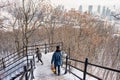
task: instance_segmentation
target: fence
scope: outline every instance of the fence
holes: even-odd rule
[[[23,72],[21,72],[14,77],[11,78],[11,80],[14,80],[18,78],[19,76],[19,80],[30,80],[34,79],[33,70],[34,72],[33,63],[34,63],[31,59],[30,61],[30,65],[28,66],[23,66],[22,69],[23,67]],[[28,67],[29,67],[29,68],[28,69]]]
[[[58,43],[44,44],[31,45],[33,46],[27,46],[28,53],[24,54],[26,53],[23,52],[26,52],[24,48],[23,48],[19,50],[21,51],[10,54],[4,58],[3,57],[0,61],[0,65],[3,67],[0,67],[0,80],[6,80],[5,78],[10,75],[12,74],[10,73],[15,73],[17,70],[17,73],[19,69],[21,71],[18,74],[14,75],[9,79],[14,80],[18,78],[20,78],[22,80],[30,80],[34,78],[33,71],[35,67],[35,63],[34,52],[30,52],[32,51],[36,51],[35,50],[36,47],[40,47],[40,49],[43,49],[45,54],[49,51],[49,48],[54,47],[57,45],[60,45],[63,50],[63,43],[61,42]],[[86,75],[89,75],[99,80],[103,80],[97,76],[87,72],[88,65],[94,66],[100,68],[107,70],[112,71],[119,73],[120,73],[120,70],[118,70],[102,66],[90,63],[89,63],[87,58],[86,57],[85,61],[82,61],[70,58],[71,57],[66,56],[66,62],[65,73],[67,73],[67,71],[69,71],[78,78],[81,80],[86,80]],[[69,60],[84,64],[84,70],[83,70],[72,65],[67,61]],[[69,68],[67,67],[71,67],[80,71],[83,72],[83,78],[79,77],[78,75],[71,71],[70,70],[70,68],[68,69]],[[19,54],[19,58],[18,56],[18,53],[20,53],[22,54]],[[33,53],[31,54],[27,54],[29,53]],[[31,57],[33,58],[30,58]]]
[[[32,80],[33,77],[34,79],[33,72],[33,71],[35,67],[35,57],[34,59],[35,53],[34,55],[36,47],[40,47],[40,49],[43,49],[45,54],[49,51],[49,48],[54,47],[58,45],[61,46],[63,45],[62,42],[57,42],[59,43],[55,43],[45,44],[47,43],[43,44],[39,44],[35,45],[27,46],[27,50],[25,46],[25,48],[22,48],[18,51],[8,55],[9,56],[3,57],[5,58],[0,59],[0,67],[1,65],[0,70],[0,80],[7,80],[6,77],[10,76],[10,78],[8,79],[14,80],[18,78],[24,78],[24,80]],[[11,74],[13,73],[14,75]],[[30,58],[31,57],[33,58]]]
[[[99,80],[103,80],[100,78],[99,77],[87,72],[88,65],[94,66],[100,68],[111,71],[115,72],[120,73],[120,70],[118,70],[106,67],[94,64],[88,62],[88,58],[85,59],[85,61],[82,61],[70,58],[71,57],[66,56],[66,62],[65,75],[67,72],[68,71],[81,80],[86,80],[86,75],[90,75],[90,76]],[[68,59],[69,60],[77,62],[84,64],[84,70],[83,70],[72,65],[68,63]],[[78,70],[82,72],[83,72],[83,78],[79,77],[78,75],[71,71],[70,72],[70,68],[68,70],[68,66],[71,67],[73,67],[73,68]]]

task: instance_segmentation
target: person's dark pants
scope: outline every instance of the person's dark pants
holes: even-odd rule
[[[39,56],[38,59],[38,63],[40,61],[43,65],[43,62]]]
[[[56,75],[56,70],[58,70],[57,73],[58,71],[58,75],[60,75],[60,65],[56,66],[54,66],[55,68],[55,73]]]
[[[42,64],[43,64],[43,61],[40,59],[39,59]]]

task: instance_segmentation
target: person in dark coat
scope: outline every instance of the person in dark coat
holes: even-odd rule
[[[56,70],[59,70],[57,71],[58,73],[59,76],[60,74],[60,67],[62,63],[62,59],[61,61],[62,58],[61,51],[59,46],[56,46],[56,50],[53,54],[51,62],[51,66],[52,65],[54,64],[55,72],[54,72],[56,75]],[[58,68],[59,69],[57,69],[57,68]]]
[[[42,64],[43,66],[43,62],[41,58],[42,58],[42,55],[39,49],[40,48],[36,48],[36,56],[38,59],[37,63],[38,62],[40,61]]]

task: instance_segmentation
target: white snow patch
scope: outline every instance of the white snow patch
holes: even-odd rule
[[[53,52],[49,53],[46,54],[42,53],[42,59],[44,64],[42,66],[40,62],[36,63],[36,68],[34,71],[34,78],[35,76],[34,80],[80,80],[72,74],[68,72],[69,73],[65,74],[64,75],[65,69],[61,68],[61,75],[59,76],[55,75],[51,70],[50,68],[51,64],[51,60]],[[72,69],[72,73],[73,72],[79,76],[79,77],[83,78],[83,73],[75,69]],[[89,76],[88,75],[86,80],[97,80],[93,78],[92,78]],[[35,61],[36,62],[37,61],[37,57]]]

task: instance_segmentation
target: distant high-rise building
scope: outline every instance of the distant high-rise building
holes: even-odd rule
[[[88,11],[91,15],[92,13],[93,6],[91,5],[89,5],[88,10]]]
[[[113,19],[112,18],[111,13],[111,11],[108,7],[106,10],[106,15],[109,20]]]
[[[55,8],[57,9],[64,10],[64,6],[63,5],[59,5]]]
[[[102,11],[102,16],[106,16],[106,10],[104,5]]]
[[[102,19],[103,17],[110,20],[113,20],[113,17],[111,16],[112,10],[115,10],[116,7],[116,5],[113,5],[112,7],[109,7],[109,6],[108,7],[107,6],[97,5],[94,6],[94,5],[88,5],[86,10],[86,6],[82,5],[79,6],[79,9],[78,9],[80,12],[84,12],[85,11],[85,12],[88,12],[89,14],[92,14],[92,15],[97,15],[97,16],[100,16]],[[98,7],[96,8],[96,7]],[[113,8],[112,8],[113,7]]]
[[[82,12],[82,5],[79,6],[79,11]]]
[[[100,15],[100,12],[101,6],[99,5],[97,9],[97,11]]]
[[[110,16],[110,9],[108,7],[106,10],[106,16]]]

